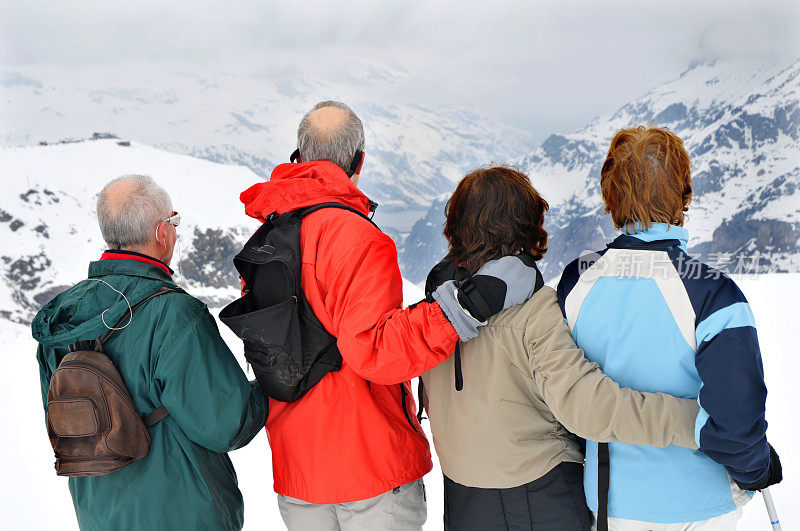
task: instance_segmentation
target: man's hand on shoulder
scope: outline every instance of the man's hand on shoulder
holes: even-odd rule
[[[433,292],[433,297],[439,304],[446,316],[458,333],[462,342],[476,337],[478,329],[492,316],[512,306],[526,302],[543,282],[531,256],[524,254],[508,256],[487,262],[471,277],[462,281],[451,280],[444,283]]]

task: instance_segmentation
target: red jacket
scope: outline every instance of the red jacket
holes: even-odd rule
[[[301,285],[313,311],[327,330],[335,336],[343,359],[341,371],[329,373],[300,400],[290,403],[271,400],[266,425],[272,450],[275,492],[313,503],[327,504],[367,499],[424,476],[432,467],[428,442],[414,414],[416,409],[409,381],[448,358],[454,350],[459,337],[437,304],[422,303],[410,309],[402,309],[402,284],[394,241],[354,213],[333,209],[324,209],[306,216],[301,227]],[[239,196],[248,215],[262,221],[272,212],[280,213],[324,202],[339,202],[369,213],[368,198],[354,186],[342,170],[329,161],[277,165],[269,182],[255,184]]]

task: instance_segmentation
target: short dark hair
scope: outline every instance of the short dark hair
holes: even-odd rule
[[[652,223],[659,222],[683,226],[685,213],[692,198],[690,159],[681,139],[667,129],[639,126],[620,130],[613,138],[601,171],[601,187],[606,213],[610,213],[615,227],[631,232],[641,228],[650,228]]]
[[[447,257],[456,267],[464,269],[473,274],[487,261],[521,252],[529,253],[538,261],[546,253],[548,235],[543,227],[544,213],[550,207],[531,184],[527,176],[514,168],[505,166],[490,166],[472,171],[463,178],[448,201],[445,210],[446,220],[444,234],[449,244],[449,253]]]

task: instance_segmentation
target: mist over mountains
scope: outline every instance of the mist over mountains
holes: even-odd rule
[[[787,64],[727,62],[694,65],[678,78],[657,87],[609,116],[599,117],[574,133],[550,135],[538,148],[531,148],[528,134],[460,109],[425,109],[412,105],[369,102],[369,91],[404,74],[376,64],[345,82],[277,82],[235,76],[168,73],[158,80],[134,84],[112,75],[64,76],[60,69],[32,68],[0,72],[0,165],[5,194],[0,199],[0,317],[26,323],[40,306],[61,289],[85,277],[86,263],[104,248],[94,216],[94,200],[103,183],[122,173],[149,173],[170,192],[182,218],[180,251],[175,259],[182,283],[210,304],[217,307],[236,296],[236,276],[230,260],[255,226],[243,213],[237,194],[269,173],[273,165],[283,161],[294,146],[296,122],[314,100],[351,94],[367,130],[367,163],[362,181],[367,194],[382,203],[378,220],[397,243],[403,276],[418,284],[446,251],[442,233],[444,202],[466,171],[491,161],[512,162],[524,170],[552,207],[547,217],[550,250],[540,265],[547,280],[557,278],[563,266],[584,251],[601,248],[616,235],[609,218],[603,213],[598,174],[611,137],[621,127],[652,123],[670,128],[683,138],[692,157],[694,198],[687,216],[691,253],[728,270],[743,262],[750,272],[800,271],[800,61]],[[52,140],[87,137],[94,131],[113,131],[122,137],[52,144]]]
[[[266,180],[274,166],[286,161],[296,146],[296,128],[302,116],[315,102],[337,98],[351,105],[364,122],[367,143],[363,190],[387,212],[427,208],[434,198],[450,190],[460,177],[471,168],[491,160],[508,160],[531,147],[530,134],[473,112],[455,108],[427,109],[413,103],[382,102],[378,94],[405,80],[406,74],[377,63],[361,63],[335,80],[305,77],[281,64],[267,65],[255,73],[239,74],[206,70],[149,70],[144,73],[121,67],[87,68],[29,67],[0,70],[0,146],[18,146],[70,138],[84,138],[99,130],[177,153],[190,155],[215,162],[245,166]]]
[[[694,196],[685,220],[691,236],[689,253],[729,270],[742,265],[750,272],[800,271],[800,60],[790,64],[723,62],[693,65],[677,79],[659,86],[611,115],[600,117],[571,134],[552,134],[536,149],[515,161],[551,205],[546,224],[550,236],[549,251],[540,264],[546,279],[558,277],[563,267],[582,252],[600,249],[616,235],[609,216],[604,214],[599,184],[600,169],[613,134],[623,127],[656,124],[679,134],[691,155]],[[422,281],[430,267],[446,252],[442,233],[444,200],[435,201],[424,218],[416,223],[403,243],[401,261],[405,275],[414,282]]]

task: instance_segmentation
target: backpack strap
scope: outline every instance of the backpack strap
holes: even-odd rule
[[[157,290],[157,291],[141,300],[141,301],[129,308],[115,325],[98,338],[95,343],[95,349],[100,352],[102,352],[102,346],[121,326],[127,319],[132,318],[132,313],[141,306],[150,300],[161,295],[172,292],[179,292],[177,290],[163,286]]]
[[[610,480],[610,466],[609,447],[608,443],[598,443],[598,504],[597,531],[608,531],[608,503]]]
[[[380,227],[369,217],[360,211],[352,207],[336,202],[327,202],[292,211],[292,213],[297,215],[301,219],[312,213],[325,208],[336,208],[344,210],[347,210],[356,214],[368,221],[376,228],[380,231]]]
[[[145,426],[148,429],[170,415],[168,411],[163,405],[157,409],[142,419]]]
[[[179,292],[178,290],[162,286],[157,291],[146,297],[128,309],[123,315],[113,328],[107,331],[96,340],[95,345],[95,350],[102,353],[102,346],[121,326],[130,316],[131,318],[134,311],[150,300],[161,295],[172,292]],[[166,407],[162,406],[157,409],[142,419],[143,424],[148,429],[162,420],[167,417],[169,413]]]
[[[423,399],[424,389],[424,383],[421,375],[418,379],[418,400],[419,400],[417,416],[418,421],[421,425],[422,420],[428,417],[424,417],[424,403]]]

